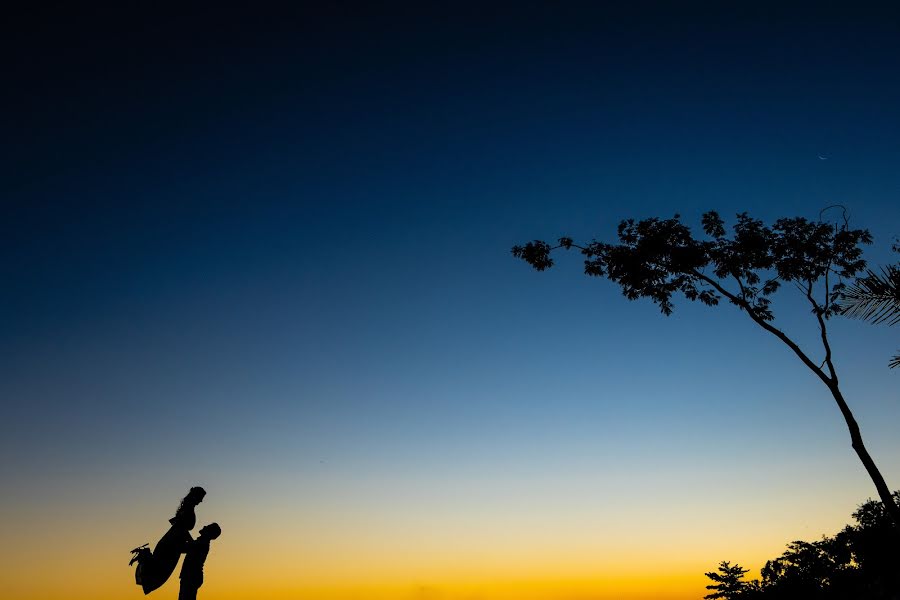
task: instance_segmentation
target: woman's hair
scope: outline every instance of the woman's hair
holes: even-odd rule
[[[197,486],[191,488],[186,496],[182,499],[176,512],[176,514],[180,513],[185,506],[196,506],[203,498],[206,494],[206,491],[201,487]]]

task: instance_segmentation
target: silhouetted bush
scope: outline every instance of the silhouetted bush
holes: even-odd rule
[[[713,591],[704,598],[731,600],[900,600],[900,530],[880,502],[869,500],[858,508],[852,515],[855,522],[831,537],[826,536],[817,542],[795,541],[788,544],[787,549],[780,557],[767,561],[758,580],[746,581],[742,578],[747,570],[727,562],[720,563],[717,572],[705,573],[714,583],[706,587]],[[900,491],[894,491],[894,501],[900,503]]]

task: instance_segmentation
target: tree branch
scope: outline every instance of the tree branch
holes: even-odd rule
[[[831,386],[833,381],[808,357],[798,345],[780,330],[770,324],[758,316],[749,304],[742,298],[740,298],[727,290],[717,281],[696,270],[692,270],[692,274],[704,281],[708,283],[720,293],[737,305],[743,308],[754,322],[779,339],[793,351],[803,363],[827,385]]]
[[[807,283],[807,287],[805,295],[813,307],[813,311],[818,321],[823,346],[825,350],[825,355],[824,364],[828,367],[830,378],[834,385],[838,385],[838,378],[832,360],[832,351],[827,336],[827,330],[823,315],[823,310],[814,299],[813,294],[813,283],[811,279]]]

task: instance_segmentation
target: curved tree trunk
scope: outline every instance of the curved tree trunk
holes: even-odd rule
[[[836,384],[830,383],[828,386],[846,422],[851,438],[851,444],[873,482],[886,511],[893,519],[900,528],[900,508],[894,500],[890,490],[875,463],[869,454],[863,442],[859,427],[840,390]]]

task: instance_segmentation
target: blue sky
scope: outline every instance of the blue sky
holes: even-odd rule
[[[4,152],[2,266],[7,291],[0,300],[0,395],[6,399],[2,472],[11,489],[3,516],[20,511],[28,490],[79,487],[85,499],[111,494],[125,481],[141,492],[207,477],[232,490],[250,479],[277,488],[290,473],[329,502],[379,488],[369,478],[439,493],[458,486],[501,481],[494,498],[501,505],[523,480],[564,486],[596,473],[603,499],[629,497],[623,483],[644,477],[681,486],[681,501],[694,504],[690,486],[723,475],[721,456],[734,456],[749,471],[758,503],[793,502],[801,485],[834,491],[837,511],[811,526],[825,528],[873,491],[853,456],[837,410],[797,360],[729,308],[679,306],[668,320],[647,302],[626,302],[612,284],[583,277],[575,254],[548,273],[537,274],[509,255],[510,246],[539,237],[611,238],[620,218],[681,215],[696,225],[702,211],[816,218],[821,207],[840,202],[877,238],[869,256],[883,262],[900,223],[900,95],[897,15],[858,17],[820,7],[811,13],[752,8],[714,14],[699,8],[613,11],[574,5],[554,12],[539,4],[519,8],[390,12],[347,8],[255,19],[236,13],[128,20],[125,14],[57,20],[26,14],[12,40],[14,90]],[[854,322],[834,322],[834,336],[849,396],[889,482],[898,485],[896,379],[885,363],[896,347],[895,332]],[[779,321],[806,343],[816,339],[799,308]]]

